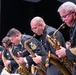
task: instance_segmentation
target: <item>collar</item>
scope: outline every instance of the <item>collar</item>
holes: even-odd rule
[[[43,34],[46,32],[47,26],[46,24],[44,28]]]
[[[76,23],[75,21],[72,27],[75,27]]]

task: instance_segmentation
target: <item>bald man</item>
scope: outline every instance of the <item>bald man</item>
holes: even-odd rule
[[[49,49],[51,53],[55,55],[56,55],[55,50],[52,46],[53,45],[49,44],[46,38],[47,35],[51,35],[50,36],[54,34],[52,33],[54,33],[56,29],[54,27],[50,26],[47,25],[43,19],[44,18],[42,18],[38,16],[37,16],[33,18],[30,23],[31,27],[31,30],[36,34],[40,36],[41,35],[42,35],[41,38],[41,42],[44,47],[47,53]],[[49,64],[49,66],[47,70],[46,75],[62,75],[62,74],[58,68],[52,64]],[[60,42],[61,46],[65,47],[65,43],[63,35],[58,31],[56,35]],[[39,59],[37,57],[32,60],[37,63],[37,59]],[[45,59],[44,58],[44,60],[45,60]],[[39,61],[38,62],[39,64]]]

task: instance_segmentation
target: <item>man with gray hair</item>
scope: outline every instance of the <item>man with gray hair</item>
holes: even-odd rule
[[[59,58],[66,56],[67,56],[69,60],[74,61],[72,62],[76,63],[76,5],[72,2],[68,1],[64,3],[58,8],[58,11],[62,21],[65,22],[68,27],[70,27],[70,32],[69,30],[70,37],[68,47],[66,50],[64,47],[61,47],[61,49],[56,51],[56,55],[57,54]],[[76,64],[74,64],[73,75],[76,75]],[[69,46],[70,43],[70,48]]]

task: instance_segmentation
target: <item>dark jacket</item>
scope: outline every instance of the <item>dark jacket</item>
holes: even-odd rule
[[[70,30],[70,39],[72,49],[74,47],[76,47],[76,22],[74,26],[74,28],[73,26]],[[74,54],[69,50],[67,48],[66,52],[66,56],[67,54],[68,59],[73,61],[76,62],[76,54]]]
[[[52,36],[56,29],[50,26],[46,25],[42,36],[42,44],[45,48],[47,53],[49,49],[50,51],[50,52],[56,55],[55,52],[56,51],[48,42],[46,38],[47,34],[48,35]],[[61,46],[65,47],[65,41],[63,35],[58,31],[56,34],[56,36],[58,39],[61,45]]]
[[[30,54],[26,48],[25,49],[24,43],[25,41],[33,37],[29,35],[22,35],[21,42],[18,46],[17,44],[17,48],[19,48],[14,50],[16,51],[12,51],[16,54],[15,55],[19,56],[20,53],[20,56],[25,57],[26,57],[27,61],[28,61],[28,65],[31,66],[33,64],[35,64],[34,61],[33,61],[31,56],[30,55]],[[45,55],[46,57],[46,52],[44,48],[37,39],[33,38],[30,42],[27,43],[27,46],[35,53],[41,56],[42,56],[43,59]],[[19,54],[18,55],[18,53],[19,53]]]
[[[56,51],[48,41],[47,42],[46,36],[48,35],[52,36],[56,29],[50,26],[46,25],[41,39],[42,44],[44,47],[47,53],[50,49],[50,51],[51,53],[55,55],[56,55],[55,51]],[[58,68],[52,64],[50,63],[48,68],[47,71],[46,75],[62,75],[62,74]],[[58,31],[56,34],[56,36],[58,39],[61,45],[61,46],[65,47],[65,41],[63,35]]]
[[[2,59],[2,53],[4,49],[1,45],[0,48],[0,74],[4,66]]]
[[[5,49],[4,52],[4,58],[5,56],[6,60],[10,60],[12,62],[7,66],[12,70],[13,74],[18,67],[18,64],[16,62],[12,57],[9,50]]]

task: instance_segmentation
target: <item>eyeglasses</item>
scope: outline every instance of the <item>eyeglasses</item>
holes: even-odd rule
[[[73,13],[71,10],[69,13],[61,17],[60,19],[62,19],[62,20]]]
[[[36,27],[32,28],[30,29],[32,30],[36,30],[38,28]]]
[[[32,30],[35,30],[40,28],[41,26],[42,28],[42,24],[37,24],[39,25],[35,25],[37,26],[30,29]]]

